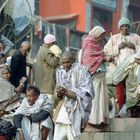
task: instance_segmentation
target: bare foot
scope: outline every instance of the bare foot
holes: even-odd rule
[[[97,128],[96,128],[91,124],[87,124],[84,130],[84,132],[100,132],[102,130]]]

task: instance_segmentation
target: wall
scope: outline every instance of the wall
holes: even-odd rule
[[[40,0],[40,15],[44,18],[45,18],[49,16],[57,16],[69,14],[73,14],[75,13],[79,15],[77,21],[77,30],[81,31],[85,31],[86,27],[86,17],[85,19],[86,15],[86,0]]]
[[[77,22],[77,30],[81,31],[85,31],[86,29],[86,0],[69,0],[71,1],[70,5],[71,3],[71,11],[70,9],[71,13],[78,13],[79,15]]]
[[[44,18],[45,18],[49,16],[56,16],[60,15],[69,14],[70,9],[70,5],[69,7],[70,3],[69,0],[40,0],[40,15]]]
[[[118,22],[122,14],[122,7],[123,3],[122,5],[123,1],[121,0],[116,1],[118,2],[117,5],[118,8],[116,9],[118,10],[113,13],[113,19],[112,32],[114,34],[119,32],[118,26]]]

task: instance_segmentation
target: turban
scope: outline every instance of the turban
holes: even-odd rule
[[[118,25],[119,29],[121,26],[125,24],[129,26],[130,28],[131,25],[130,20],[128,18],[124,17],[123,17],[119,20]]]
[[[47,34],[44,38],[44,42],[45,44],[49,44],[55,42],[56,42],[56,37],[55,36],[51,34]]]
[[[97,38],[106,31],[105,30],[105,29],[100,26],[96,26],[89,32],[89,36],[90,34],[92,37],[96,39]]]

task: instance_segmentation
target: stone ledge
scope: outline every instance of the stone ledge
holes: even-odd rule
[[[140,138],[140,133],[121,132],[97,132],[93,133],[95,132],[92,132],[88,133],[82,133],[78,138],[77,136],[76,140],[139,140]]]
[[[140,118],[114,118],[116,119],[111,119],[110,123],[111,131],[114,132],[140,132]]]

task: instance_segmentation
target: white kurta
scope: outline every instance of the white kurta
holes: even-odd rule
[[[122,49],[119,51],[118,47],[121,42],[123,42],[128,41],[133,43],[136,47],[136,53],[137,51],[140,47],[140,38],[137,34],[131,33],[127,36],[120,35],[122,34],[120,33],[115,35],[114,35],[110,37],[109,41],[107,43],[104,48],[104,51],[106,55],[110,55],[115,56],[116,62],[116,64],[112,63],[111,62],[109,68],[108,66],[108,71],[109,71],[113,72],[116,68],[116,66],[120,64],[122,61],[128,57],[132,56],[135,52],[133,49],[127,48]]]

